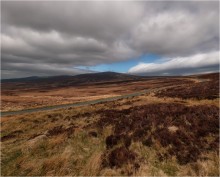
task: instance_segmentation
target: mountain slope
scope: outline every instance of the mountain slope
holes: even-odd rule
[[[131,75],[112,72],[104,72],[100,73],[96,73],[84,74],[73,76],[62,76],[42,77],[33,77],[14,79],[9,79],[1,80],[2,86],[2,90],[7,90],[10,88],[22,89],[22,90],[27,88],[32,90],[45,89],[45,90],[61,88],[66,87],[78,86],[83,85],[89,85],[93,84],[98,85],[96,84],[102,85],[100,84],[115,83],[123,83],[121,82],[135,81],[142,80],[146,77],[139,76],[135,76]]]
[[[119,73],[113,72],[103,72],[99,73],[96,73],[82,74],[74,76],[57,76],[43,77],[39,77],[35,76],[23,78],[5,79],[1,80],[2,83],[9,82],[47,82],[62,81],[60,82],[67,81],[71,81],[75,83],[80,83],[85,82],[83,83],[94,82],[106,82],[110,81],[127,80],[133,80],[142,78],[141,76],[137,76]]]

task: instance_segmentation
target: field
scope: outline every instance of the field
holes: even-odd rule
[[[186,77],[158,78],[123,82],[117,81],[106,83],[80,85],[55,88],[45,92],[35,87],[25,91],[26,87],[21,86],[17,89],[6,84],[2,94],[2,110],[12,110],[79,101],[101,98],[106,96],[121,95],[140,91],[144,89],[151,89],[151,92],[131,98],[79,107],[40,112],[2,117],[1,122],[1,172],[3,176],[120,176],[219,176],[219,73]],[[43,99],[48,101],[39,102]],[[36,105],[30,104],[35,101]],[[59,102],[55,100],[59,97]]]
[[[49,83],[45,83],[45,81],[31,83],[29,82],[21,82],[15,83],[11,82],[2,84],[1,100],[2,102],[1,111],[12,111],[40,107],[55,105],[74,103],[111,97],[118,96],[131,93],[140,91],[145,89],[161,87],[168,86],[178,83],[179,84],[194,83],[194,82],[185,78],[181,78],[181,83],[179,78],[175,78],[165,79],[161,78],[157,79],[146,79],[122,80],[116,76],[116,78],[113,78],[111,82],[99,82],[103,80],[102,79],[92,82],[85,80],[88,76],[84,77],[85,83],[79,83],[78,79],[75,83],[70,82],[68,78],[56,80],[49,80]],[[63,80],[67,79],[65,84]],[[107,76],[105,79],[109,79]]]

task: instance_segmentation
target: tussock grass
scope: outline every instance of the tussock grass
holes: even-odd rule
[[[113,115],[115,115],[114,111],[125,110],[136,106],[161,103],[178,103],[188,106],[203,105],[218,106],[218,100],[197,100],[189,99],[183,100],[179,98],[159,98],[152,94],[147,94],[138,97],[83,107],[65,109],[13,116],[2,118],[1,122],[2,126],[1,131],[1,137],[14,134],[6,140],[2,142],[1,167],[1,171],[3,176],[59,176],[71,175],[72,176],[119,176],[123,175],[144,176],[202,176],[219,176],[219,158],[217,153],[212,151],[202,154],[202,158],[184,165],[179,164],[175,156],[170,157],[164,160],[159,159],[158,153],[164,154],[170,147],[162,147],[160,143],[157,139],[153,139],[153,145],[149,147],[143,144],[142,141],[132,141],[128,151],[136,154],[134,161],[122,164],[121,167],[112,167],[103,165],[104,157],[116,149],[124,146],[122,140],[111,149],[106,149],[106,138],[115,133],[115,125],[103,123],[103,128],[96,125],[102,118],[100,111],[104,112],[109,109],[113,110]],[[151,136],[158,128],[163,129],[164,125],[153,124],[146,134],[147,138]],[[55,135],[50,135],[47,133],[59,126],[62,126],[61,131]],[[207,142],[211,144],[216,138],[208,135],[206,137]],[[66,132],[69,128],[74,129],[69,136]],[[171,133],[175,133],[176,128],[171,128]],[[132,132],[128,132],[128,136],[132,136]],[[135,168],[135,162],[140,166]]]

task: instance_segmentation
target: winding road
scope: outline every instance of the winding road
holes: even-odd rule
[[[5,116],[16,115],[28,113],[32,113],[41,111],[45,111],[59,109],[63,108],[76,107],[90,105],[94,104],[101,103],[118,100],[121,99],[130,98],[135,96],[139,96],[148,93],[161,90],[172,87],[176,87],[174,86],[167,86],[165,87],[157,88],[145,90],[138,92],[133,93],[119,96],[114,97],[106,98],[95,100],[82,102],[76,103],[66,104],[50,106],[35,108],[27,109],[23,110],[13,111],[1,112],[1,117]],[[203,82],[210,81],[207,79],[193,78],[198,82]]]
[[[142,91],[129,94],[113,97],[100,99],[96,100],[82,102],[69,104],[58,105],[43,107],[27,109],[23,110],[13,111],[1,112],[1,117],[5,116],[16,115],[20,114],[31,113],[41,111],[45,111],[59,109],[63,108],[76,107],[90,105],[94,104],[101,103],[118,100],[120,99],[129,98],[136,96],[138,96],[155,91],[162,89],[163,88],[159,88],[154,89],[150,89]]]

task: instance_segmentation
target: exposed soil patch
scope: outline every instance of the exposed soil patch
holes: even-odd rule
[[[131,137],[130,137],[126,135],[111,135],[107,137],[106,140],[106,148],[108,149],[112,148],[116,145],[119,144],[123,144],[125,148],[126,146],[127,150],[131,144]]]
[[[18,130],[14,131],[10,133],[7,135],[1,137],[1,141],[3,142],[17,137],[19,134],[23,133],[23,131],[21,130]]]
[[[103,167],[108,166],[112,168],[114,167],[119,168],[123,166],[124,165],[129,164],[133,164],[137,156],[136,154],[123,146],[122,147],[118,147],[111,151],[106,153],[103,162]]]
[[[74,127],[72,126],[65,128],[61,125],[61,126],[54,127],[53,129],[47,130],[49,131],[45,134],[48,136],[56,136],[60,134],[64,134],[65,133],[69,138],[74,132]]]
[[[11,134],[1,137],[1,141],[3,142],[16,137],[16,135],[12,134]]]

